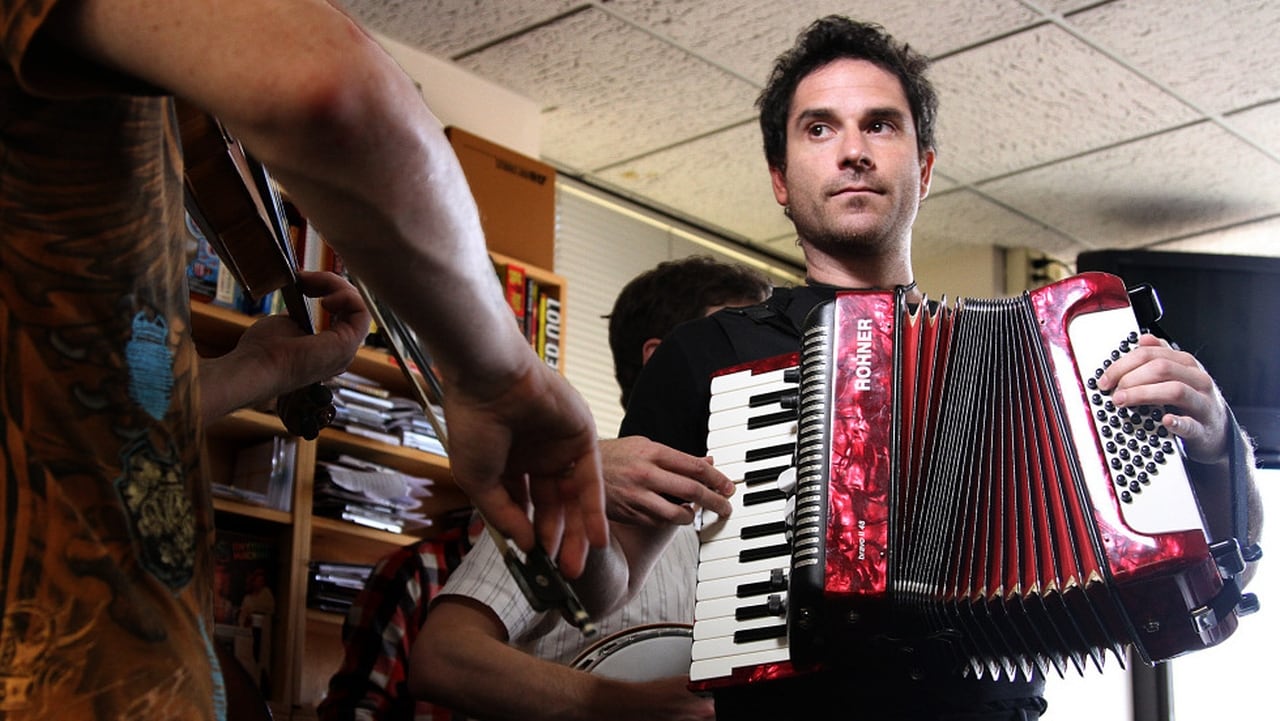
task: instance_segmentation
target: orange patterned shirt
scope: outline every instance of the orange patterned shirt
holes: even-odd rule
[[[223,719],[222,687],[210,643],[212,510],[208,487],[199,471],[196,359],[189,326],[180,148],[170,100],[75,63],[71,55],[33,41],[55,3],[38,0],[0,0],[4,58],[0,73],[0,511],[0,721],[35,719]]]

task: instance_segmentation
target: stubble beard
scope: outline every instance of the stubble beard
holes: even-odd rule
[[[798,245],[810,247],[830,257],[858,258],[875,257],[894,251],[900,243],[898,236],[902,231],[882,217],[872,218],[873,212],[864,205],[856,218],[846,217],[851,209],[845,209],[833,222],[815,223],[800,217],[792,219],[796,228]]]

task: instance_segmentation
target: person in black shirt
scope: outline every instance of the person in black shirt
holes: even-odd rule
[[[928,61],[874,25],[827,16],[803,31],[794,47],[780,57],[758,102],[765,149],[775,198],[795,226],[808,271],[804,287],[779,289],[762,307],[726,310],[676,328],[655,352],[637,382],[618,436],[640,435],[694,455],[705,454],[711,374],[726,367],[800,350],[799,332],[810,309],[844,289],[903,289],[909,302],[921,303],[911,264],[911,229],[920,203],[928,193],[935,156],[936,94],[924,74]],[[1038,718],[1045,709],[1043,678],[979,679],[904,660],[902,649],[849,648],[843,668],[781,681],[763,682],[715,692],[718,720],[807,718],[900,719],[954,721],[1023,721]],[[1194,358],[1146,335],[1137,348],[1111,367],[1099,382],[1119,405],[1175,405],[1182,413],[1165,415],[1161,422],[1183,440],[1209,525],[1221,528],[1231,523],[1232,469],[1247,477],[1253,466],[1247,444],[1213,382]],[[1256,539],[1261,512],[1253,499],[1249,538]]]

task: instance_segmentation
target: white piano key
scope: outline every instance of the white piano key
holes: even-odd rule
[[[785,499],[781,498],[762,502],[756,494],[762,491],[740,489],[728,499],[731,507],[731,517],[741,514],[745,517],[766,514],[773,514],[779,519],[783,519],[786,509]]]
[[[789,500],[745,505],[745,499],[740,499],[738,504],[734,504],[733,499],[745,495],[746,491],[740,488],[730,499],[730,503],[732,515],[726,520],[717,514],[706,509],[700,509],[699,532],[710,529],[707,539],[718,535],[718,531],[714,530],[723,522],[735,518],[746,522],[749,518],[754,522],[766,522],[772,519],[783,519],[786,512],[786,506]],[[778,503],[784,504],[779,508]]]
[[[788,639],[784,636],[744,642],[737,642],[730,636],[720,636],[694,641],[692,648],[692,657],[693,661],[730,657],[737,657],[762,651],[769,651],[786,650],[788,646]]]
[[[712,397],[735,391],[747,387],[772,384],[776,384],[780,386],[791,385],[785,379],[785,374],[791,368],[781,368],[757,373],[747,369],[729,374],[717,375],[712,378],[710,386]]]
[[[779,413],[796,414],[796,408],[786,408],[780,403],[775,403],[754,407],[742,407],[714,413],[708,416],[708,430],[719,430],[732,427],[747,428],[751,420]]]
[[[771,581],[774,568],[762,569],[757,569],[715,578],[701,579],[696,583],[695,597],[697,601],[708,600],[716,598],[737,596],[739,585],[750,584],[763,584]],[[789,573],[789,563],[777,565],[777,569],[781,570],[784,580]]]
[[[774,427],[780,429],[774,436],[761,439],[759,443],[739,442],[731,445],[709,446],[707,454],[712,457],[717,467],[724,465],[747,462],[747,455],[754,451],[760,451],[764,448],[780,447],[777,451],[778,455],[767,456],[768,458],[788,460],[794,453],[795,445],[795,428]]]
[[[788,420],[756,428],[748,428],[744,425],[709,431],[707,439],[708,455],[719,459],[722,448],[745,444],[759,447],[775,445],[785,442],[788,438],[794,440],[797,434],[798,421],[793,417]]]
[[[768,470],[779,470],[790,466],[791,460],[789,456],[778,456],[749,461],[743,461],[721,464],[718,460],[715,465],[725,476],[736,483],[744,483],[747,475],[754,472]]]
[[[742,563],[735,557],[727,559],[716,559],[699,564],[697,577],[699,582],[755,572],[760,571],[770,571],[775,568],[790,566],[790,557],[770,558]]]
[[[739,607],[753,600],[758,601],[768,598],[768,593],[744,598],[736,595],[724,595],[699,601],[695,604],[694,617],[694,623],[695,627],[702,622],[723,617],[733,617]],[[785,588],[774,592],[779,595],[785,593]]]
[[[771,404],[778,403],[775,399],[779,394],[797,394],[799,387],[798,383],[789,383],[781,382],[774,384],[762,384],[746,387],[733,391],[712,396],[709,405],[709,412],[714,415],[732,409],[745,409],[753,405]]]
[[[735,668],[785,662],[790,660],[789,648],[785,646],[763,649],[737,656],[725,656],[692,661],[690,669],[690,681],[702,681],[729,677]]]
[[[785,552],[777,557],[789,559],[790,553],[788,540],[784,531],[759,537],[747,539],[737,538],[724,538],[714,541],[702,543],[699,549],[699,563],[730,557],[736,558],[741,552],[783,545],[787,546]]]
[[[695,624],[693,628],[693,637],[695,641],[707,640],[716,638],[731,637],[736,631],[777,626],[787,623],[784,617],[773,615],[756,618],[740,620],[730,615],[707,620]]]
[[[736,513],[726,518],[722,518],[712,513],[704,513],[703,524],[699,532],[699,540],[701,544],[707,544],[718,540],[741,538],[743,529],[770,523],[783,521],[783,517],[767,517],[771,514],[753,514],[748,511],[741,513]],[[740,488],[735,494],[749,492],[745,489]]]

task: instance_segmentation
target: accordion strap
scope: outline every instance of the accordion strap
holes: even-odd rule
[[[1231,514],[1232,534],[1245,552],[1246,560],[1255,560],[1249,556],[1257,553],[1249,547],[1249,531],[1248,527],[1249,509],[1249,481],[1251,474],[1249,450],[1246,446],[1246,438],[1229,406],[1227,406],[1228,422],[1226,431],[1230,437],[1229,466],[1229,481],[1231,497]]]

